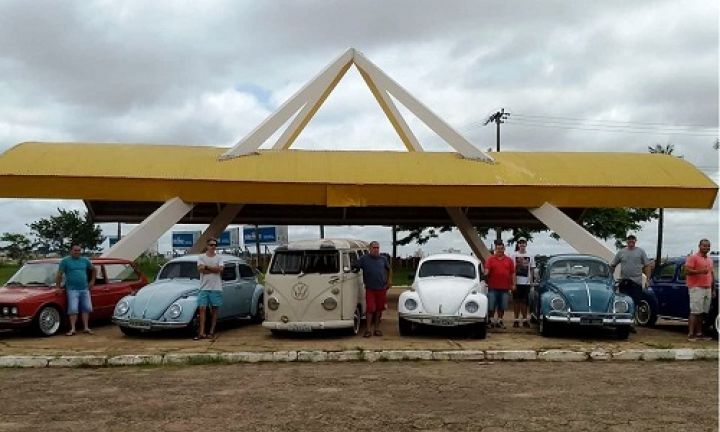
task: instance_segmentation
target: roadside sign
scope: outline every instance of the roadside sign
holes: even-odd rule
[[[276,244],[287,243],[288,235],[287,230],[287,226],[259,226],[257,229],[260,244]],[[243,229],[243,241],[246,246],[252,244],[256,244],[256,228],[253,226],[245,226]]]

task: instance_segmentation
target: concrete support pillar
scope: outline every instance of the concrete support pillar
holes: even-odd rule
[[[208,238],[218,238],[228,225],[232,222],[243,207],[243,204],[227,204],[222,209],[188,252],[190,254],[194,254],[201,253],[206,244]]]
[[[134,260],[153,245],[157,240],[193,208],[194,204],[188,204],[176,197],[166,202],[159,208],[149,216],[140,224],[131,230],[126,236],[121,239],[102,256],[109,258],[122,258]]]
[[[556,207],[546,202],[540,207],[529,210],[535,217],[556,233],[575,249],[580,253],[598,256],[610,262],[614,257],[615,253],[581,226],[566,215]]]
[[[475,255],[484,262],[491,254],[472,224],[460,208],[452,207],[448,207],[446,210],[456,226],[457,226],[459,230]]]

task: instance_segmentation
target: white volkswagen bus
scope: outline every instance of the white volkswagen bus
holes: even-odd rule
[[[262,325],[274,334],[281,332],[309,332],[326,329],[347,329],[348,333],[357,334],[365,311],[365,294],[361,274],[352,270],[360,256],[368,253],[368,243],[351,239],[320,239],[293,242],[277,248],[274,253],[265,278],[265,320]]]

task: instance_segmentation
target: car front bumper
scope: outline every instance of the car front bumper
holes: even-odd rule
[[[294,332],[308,332],[320,330],[343,329],[352,328],[355,323],[351,320],[330,320],[332,321],[308,322],[288,322],[288,323],[272,321],[264,321],[262,324],[263,327],[271,330],[276,330]]]
[[[122,327],[130,328],[138,330],[153,331],[180,329],[187,327],[189,323],[185,322],[173,322],[153,320],[133,319],[126,319],[113,317],[112,322]]]
[[[416,314],[400,313],[399,317],[415,323],[436,326],[449,327],[466,325],[486,322],[486,317],[476,317],[454,316],[440,315]]]
[[[560,315],[546,315],[547,322],[572,324],[586,326],[620,326],[631,325],[635,322],[629,314],[625,314],[620,316],[596,315],[570,315],[566,316]]]
[[[0,328],[4,329],[21,328],[27,326],[31,324],[33,320],[33,316],[17,317],[19,316],[2,316],[0,319]]]

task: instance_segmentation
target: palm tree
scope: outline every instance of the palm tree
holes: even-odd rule
[[[660,262],[662,250],[663,235],[664,219],[664,209],[659,207],[658,212],[658,224],[657,245],[655,261],[656,267]],[[672,155],[674,148],[674,144],[669,143],[664,146],[660,144],[655,144],[655,146],[649,146],[648,149],[649,153],[658,154]],[[680,155],[679,158],[683,158]]]

